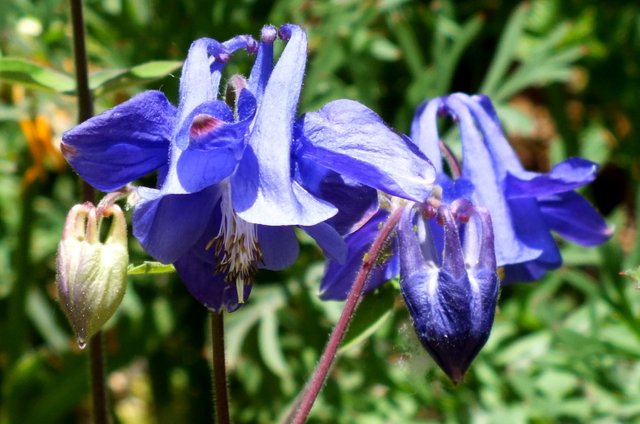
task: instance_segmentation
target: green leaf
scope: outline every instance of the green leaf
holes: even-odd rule
[[[62,352],[68,350],[69,346],[68,342],[69,338],[69,334],[60,327],[53,308],[55,305],[48,301],[41,291],[32,286],[27,295],[27,303],[26,301],[27,314],[36,328],[37,328],[40,334],[50,347],[57,352]]]
[[[502,35],[495,55],[479,92],[484,93],[492,97],[497,90],[499,82],[504,79],[509,67],[515,56],[517,45],[523,32],[529,7],[529,3],[522,3],[515,11],[509,19],[507,26]]]
[[[393,304],[398,293],[396,289],[390,284],[384,284],[381,288],[365,296],[356,313],[344,338],[340,351],[343,352],[359,343],[367,338],[372,334],[392,315],[393,309]]]
[[[259,346],[261,357],[265,364],[273,373],[282,378],[287,380],[291,380],[292,376],[280,345],[278,334],[278,320],[275,310],[267,310],[262,313],[262,317],[258,328]]]
[[[274,314],[286,301],[285,295],[280,287],[253,287],[251,302],[242,308],[242,313],[238,314],[228,314],[225,323],[226,344],[225,348],[227,360],[230,370],[239,363],[242,346],[251,328],[258,324],[266,313]]]
[[[71,92],[75,90],[75,83],[72,77],[65,74],[32,62],[17,58],[5,57],[7,58],[0,58],[0,79],[9,83],[24,85],[31,88],[59,92]]]
[[[178,61],[152,61],[135,66],[129,69],[110,69],[98,71],[91,75],[89,85],[96,95],[101,95],[107,92],[129,86],[142,84],[163,78],[175,72],[182,66],[182,62]]]
[[[439,15],[438,23],[435,30],[440,33],[436,39],[443,39],[447,36],[451,38],[451,41],[445,45],[442,41],[443,48],[434,49],[434,56],[436,63],[436,78],[435,95],[444,95],[450,88],[455,69],[464,51],[478,34],[483,26],[484,20],[482,14],[477,14],[468,20],[462,27],[455,25],[442,15]]]
[[[127,271],[127,275],[139,275],[154,274],[171,273],[175,272],[174,266],[170,264],[163,264],[159,262],[145,261],[139,265],[129,264]]]

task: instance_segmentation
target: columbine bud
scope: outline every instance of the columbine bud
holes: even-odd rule
[[[128,261],[126,220],[122,211],[116,204],[98,210],[90,203],[73,206],[67,217],[57,255],[57,276],[56,280],[60,303],[77,337],[80,347],[84,347],[86,340],[95,334],[114,313],[121,301],[126,287],[126,272]],[[103,216],[112,216],[112,223],[105,241],[100,242],[100,224]]]
[[[471,205],[453,206],[440,205],[434,218],[428,218],[411,208],[405,212],[398,226],[398,236],[401,265],[401,290],[411,315],[416,332],[421,342],[436,362],[455,383],[460,382],[469,366],[488,338],[493,321],[498,292],[498,282],[491,219],[486,211]],[[458,230],[460,225],[452,211],[463,211],[461,222],[467,221],[462,232]]]

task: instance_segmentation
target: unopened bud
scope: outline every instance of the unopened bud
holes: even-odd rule
[[[446,374],[456,383],[460,382],[471,363],[487,340],[492,326],[498,293],[499,285],[496,269],[492,226],[489,214],[484,210],[470,206],[463,209],[467,223],[462,233],[449,207],[443,204],[438,210],[437,218],[429,220],[411,210],[405,212],[398,225],[398,236],[401,267],[400,286],[417,334],[424,347]]]
[[[61,307],[69,320],[81,348],[85,345],[86,341],[101,329],[106,322],[115,312],[125,294],[128,260],[126,220],[120,207],[114,204],[103,208],[96,208],[90,203],[73,206],[67,217],[57,255],[57,276],[56,281]],[[112,217],[111,226],[103,243],[100,239],[100,225],[102,217]]]

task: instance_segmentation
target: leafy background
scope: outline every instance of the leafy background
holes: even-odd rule
[[[603,164],[598,180],[583,192],[617,229],[611,241],[593,250],[562,243],[565,266],[535,284],[504,286],[492,335],[461,386],[453,386],[419,346],[394,282],[365,299],[326,387],[312,413],[310,422],[591,423],[640,422],[640,283],[618,273],[640,265],[640,248],[637,234],[640,168],[638,135],[640,80],[640,6],[628,1],[533,0],[522,4],[500,0],[423,2],[403,0],[266,1],[90,0],[85,2],[88,47],[97,112],[110,107],[147,88],[162,89],[175,101],[180,64],[191,41],[203,35],[222,40],[239,33],[257,34],[264,23],[297,22],[308,29],[310,56],[300,112],[316,109],[328,100],[346,97],[363,101],[401,131],[408,131],[414,108],[424,99],[454,91],[491,94],[514,146],[528,169],[542,171],[576,153]],[[11,0],[0,2],[0,423],[89,422],[87,354],[79,350],[55,301],[54,256],[65,213],[79,199],[79,182],[58,153],[59,136],[76,121],[68,3],[56,0]],[[173,274],[131,275],[125,301],[105,332],[109,392],[115,423],[209,422],[211,415],[206,311],[198,306]],[[232,415],[235,422],[268,423],[283,419],[316,362],[342,304],[319,301],[316,294],[322,270],[322,256],[309,240],[302,239],[303,249],[297,265],[283,273],[260,272],[249,304],[226,320]],[[238,56],[228,73],[247,72],[252,60]],[[139,264],[147,258],[133,238],[130,244],[132,259]]]

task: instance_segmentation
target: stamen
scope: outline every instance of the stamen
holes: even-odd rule
[[[257,264],[262,260],[262,256],[257,239],[256,225],[245,221],[238,217],[232,207],[230,187],[227,182],[221,183],[223,192],[221,202],[222,218],[219,231],[216,237],[207,244],[207,249],[214,247],[216,256],[218,260],[214,271],[225,274],[225,282],[235,284],[239,303],[244,303],[244,289],[251,281],[257,269]]]

